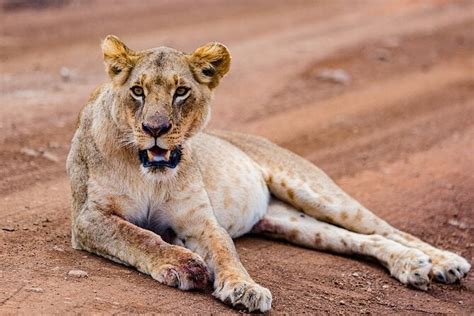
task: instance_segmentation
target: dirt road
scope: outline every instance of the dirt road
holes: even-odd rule
[[[212,298],[210,292],[184,292],[163,286],[136,271],[70,248],[69,191],[64,162],[79,110],[94,87],[106,79],[101,60],[99,42],[106,34],[115,33],[134,49],[165,45],[188,51],[208,41],[221,41],[229,46],[234,61],[231,73],[216,91],[211,127],[232,129],[262,135],[304,156],[322,168],[348,192],[389,222],[437,246],[452,250],[473,261],[474,243],[474,2],[433,0],[339,1],[180,1],[76,2],[63,7],[38,10],[1,11],[0,23],[0,314],[33,313],[182,313],[233,312]],[[426,293],[402,286],[377,264],[362,258],[350,258],[308,250],[281,242],[246,236],[236,242],[242,261],[254,278],[273,292],[273,313],[443,313],[474,314],[474,272],[461,284],[450,286],[436,284]],[[321,75],[327,69],[342,69],[341,79],[334,81]],[[88,271],[89,277],[80,279],[66,276],[71,268]]]

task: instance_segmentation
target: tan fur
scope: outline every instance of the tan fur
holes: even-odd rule
[[[221,44],[212,43],[199,48],[190,55],[165,47],[136,52],[128,48],[115,36],[107,36],[102,46],[106,70],[112,80],[96,90],[80,114],[79,126],[73,138],[67,164],[72,190],[72,243],[74,248],[87,250],[115,261],[133,266],[162,283],[183,289],[202,288],[213,279],[214,296],[227,303],[250,310],[268,311],[271,307],[272,297],[270,291],[254,282],[239,260],[232,239],[252,231],[284,239],[307,247],[348,254],[362,254],[372,256],[381,261],[399,281],[423,289],[427,289],[430,273],[440,281],[451,283],[466,275],[470,266],[464,259],[450,252],[439,250],[389,225],[347,195],[320,170],[305,160],[261,138],[222,131],[207,133],[202,132],[209,118],[212,92],[229,69],[231,58],[227,48]],[[145,168],[138,157],[138,152],[156,145],[166,151],[181,148],[182,158],[176,168],[159,167]],[[164,121],[170,122],[169,130],[158,137],[151,137],[141,125]],[[175,94],[179,87],[187,87],[186,96],[180,97]],[[131,87],[143,88],[143,96],[133,95]]]

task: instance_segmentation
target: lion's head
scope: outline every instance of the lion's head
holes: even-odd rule
[[[191,55],[166,47],[160,47],[137,52],[131,50],[115,36],[108,35],[103,42],[102,47],[106,70],[111,79],[114,104],[111,105],[111,114],[116,126],[120,130],[121,142],[126,142],[129,150],[136,151],[137,159],[139,158],[143,169],[149,172],[157,172],[176,167],[181,160],[181,149],[185,141],[204,128],[210,116],[210,102],[212,91],[230,68],[231,57],[226,47],[218,43],[211,43],[198,48]]]

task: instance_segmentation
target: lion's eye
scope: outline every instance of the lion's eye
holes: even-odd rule
[[[186,95],[189,90],[189,88],[185,87],[178,87],[175,91],[175,96],[180,97],[184,96],[185,95]]]
[[[139,97],[143,97],[144,95],[144,91],[142,87],[138,86],[134,86],[131,88],[131,92],[132,92],[134,96]]]

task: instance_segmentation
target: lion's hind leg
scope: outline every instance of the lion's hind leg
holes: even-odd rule
[[[430,281],[429,276],[431,265],[429,257],[419,250],[407,247],[379,235],[368,235],[355,233],[333,225],[319,221],[298,211],[294,207],[272,198],[267,212],[260,222],[255,225],[252,232],[280,239],[286,240],[295,244],[319,250],[349,255],[356,254],[370,256],[376,258],[389,270],[391,274],[401,282],[425,290],[427,289]]]
[[[432,268],[431,275],[438,281],[444,283],[456,283],[466,276],[471,267],[469,262],[457,254],[437,248],[409,234],[395,228],[359,203],[348,195],[321,170],[305,159],[262,138],[230,132],[218,132],[217,135],[240,148],[256,162],[262,170],[271,193],[279,199],[286,202],[310,216],[322,221],[334,224],[356,233],[361,234],[382,236],[399,244],[422,251],[432,259]]]

